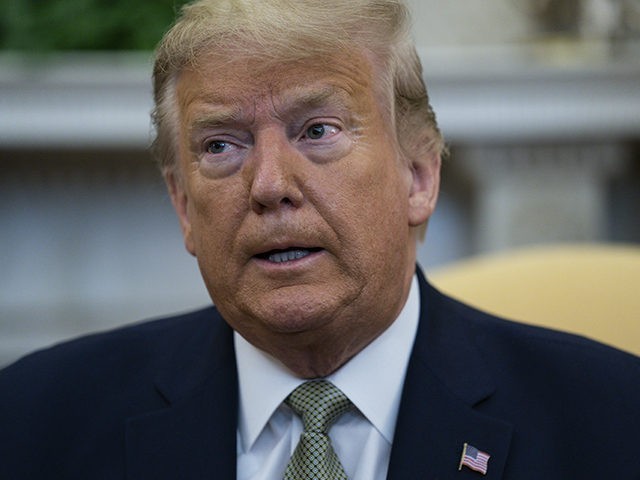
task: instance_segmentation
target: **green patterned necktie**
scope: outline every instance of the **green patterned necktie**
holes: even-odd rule
[[[329,429],[339,416],[354,407],[349,400],[339,389],[329,382],[324,380],[306,382],[294,390],[285,401],[302,419],[304,429],[302,433],[298,444],[287,466],[284,476],[284,480],[347,480],[346,474],[332,446],[328,433]]]

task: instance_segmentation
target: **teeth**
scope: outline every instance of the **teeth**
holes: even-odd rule
[[[310,254],[310,250],[299,249],[291,250],[280,252],[270,254],[268,258],[270,262],[281,263],[286,262],[303,258]]]

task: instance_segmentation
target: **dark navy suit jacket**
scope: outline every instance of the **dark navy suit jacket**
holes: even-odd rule
[[[529,480],[640,479],[640,359],[581,338],[504,321],[462,305],[438,292],[420,275],[421,319],[406,378],[389,467],[388,479],[506,479]],[[77,340],[26,357],[0,373],[0,479],[60,479],[234,480],[236,461],[237,378],[231,330],[213,307],[196,313],[146,323]],[[491,455],[486,477],[465,467],[458,471],[462,447],[466,442]],[[371,377],[375,379],[376,365],[371,365]]]

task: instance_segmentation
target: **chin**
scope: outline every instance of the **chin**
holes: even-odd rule
[[[322,328],[338,317],[344,306],[351,303],[347,295],[339,299],[334,296],[318,293],[295,291],[291,292],[275,291],[259,301],[255,297],[253,302],[247,305],[250,316],[267,329],[275,333],[285,333],[290,334],[314,331]]]

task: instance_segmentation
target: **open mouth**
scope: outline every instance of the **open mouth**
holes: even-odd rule
[[[274,263],[284,263],[299,260],[321,250],[320,248],[307,248],[294,247],[283,250],[274,250],[257,255],[258,258]]]

